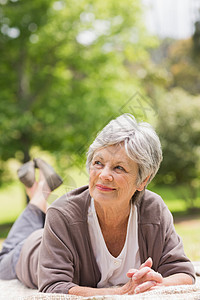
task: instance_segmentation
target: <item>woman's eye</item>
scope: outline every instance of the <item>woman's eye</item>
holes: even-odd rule
[[[94,164],[100,166],[103,164],[99,161],[95,161]]]
[[[125,171],[123,167],[121,166],[116,166],[115,168],[119,170]]]

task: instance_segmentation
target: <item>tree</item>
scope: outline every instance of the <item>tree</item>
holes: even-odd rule
[[[90,1],[82,0],[75,3],[73,1],[35,0],[31,2],[23,0],[3,0],[0,10],[1,21],[0,49],[1,53],[0,72],[0,88],[1,92],[0,109],[0,160],[4,162],[13,157],[25,162],[30,159],[30,148],[35,145],[52,152],[62,155],[76,153],[80,156],[82,149],[90,142],[94,132],[101,129],[100,125],[118,113],[118,109],[133,93],[139,85],[137,75],[130,74],[127,65],[138,60],[144,61],[148,58],[147,45],[151,45],[151,38],[148,38],[140,21],[141,13],[140,1],[125,0],[121,2],[115,1]]]
[[[173,77],[171,88],[176,87],[181,87],[189,93],[193,95],[198,95],[200,92],[200,81],[199,68],[200,60],[199,55],[194,54],[194,43],[192,38],[189,39],[177,41],[171,45],[169,49],[168,64],[170,68],[171,73]]]
[[[165,95],[159,103],[158,115],[156,128],[161,140],[163,151],[163,157],[164,157],[157,179],[160,182],[166,184],[179,184],[188,188],[190,192],[190,198],[188,199],[186,195],[182,195],[187,202],[188,207],[194,207],[197,199],[199,187],[200,187],[200,150],[199,146],[200,136],[200,121],[199,117],[200,113],[200,98],[192,96],[180,89],[174,89]]]
[[[196,21],[195,24],[195,31],[192,38],[193,38],[193,44],[194,56],[199,58],[200,44],[200,20],[198,21]]]
[[[200,63],[199,48],[200,33],[199,32],[200,23],[196,21],[194,35],[190,38],[183,40],[175,40],[167,38],[161,41],[160,46],[152,50],[152,60],[154,63],[154,70],[158,69],[157,73],[157,77],[159,77],[159,73],[164,74],[165,72],[166,84],[164,82],[163,86],[166,90],[170,90],[176,87],[179,87],[183,89],[187,92],[193,95],[198,95],[200,92],[200,80],[199,67]]]

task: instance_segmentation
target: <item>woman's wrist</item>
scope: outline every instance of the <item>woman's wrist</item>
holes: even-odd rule
[[[161,285],[165,286],[180,285],[194,284],[194,282],[193,277],[187,274],[183,273],[179,273],[163,278],[163,284]]]
[[[74,295],[87,297],[101,295],[121,295],[125,294],[125,290],[121,286],[119,287],[101,288],[95,288],[85,287],[75,286],[71,288],[70,288],[68,292],[69,294]]]

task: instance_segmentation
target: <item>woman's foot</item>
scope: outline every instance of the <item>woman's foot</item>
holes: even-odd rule
[[[43,174],[41,170],[39,170],[39,178],[38,182],[35,181],[32,187],[26,187],[26,192],[30,199],[30,203],[36,206],[45,213],[46,213],[47,209],[49,205],[47,202],[48,196],[50,195],[51,191],[51,190],[48,185]]]

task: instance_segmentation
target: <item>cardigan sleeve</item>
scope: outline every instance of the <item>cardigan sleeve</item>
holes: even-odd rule
[[[72,249],[73,249],[73,243],[68,228],[65,217],[58,211],[54,209],[49,209],[47,214],[45,226],[39,255],[38,274],[38,281],[39,291],[47,293],[67,293],[70,288],[77,284],[73,282],[74,276],[74,267],[76,264],[76,256]]]
[[[153,261],[153,269],[157,272],[161,273],[162,276],[165,277],[178,273],[185,273],[191,276],[195,279],[195,275],[194,268],[191,262],[187,257],[184,252],[183,245],[181,239],[176,232],[173,223],[173,218],[171,213],[164,202],[160,196],[150,191],[146,190],[143,197],[138,205],[139,217],[138,226],[139,224],[138,232],[139,246],[141,262],[143,262],[149,257],[151,257]]]
[[[159,262],[158,271],[165,277],[173,274],[180,273],[185,273],[191,276],[195,279],[195,275],[194,269],[192,264],[185,254],[182,241],[178,234],[176,232],[174,227],[173,220],[172,216],[167,207],[164,207],[163,211],[162,209],[161,227],[163,238],[162,254]]]

